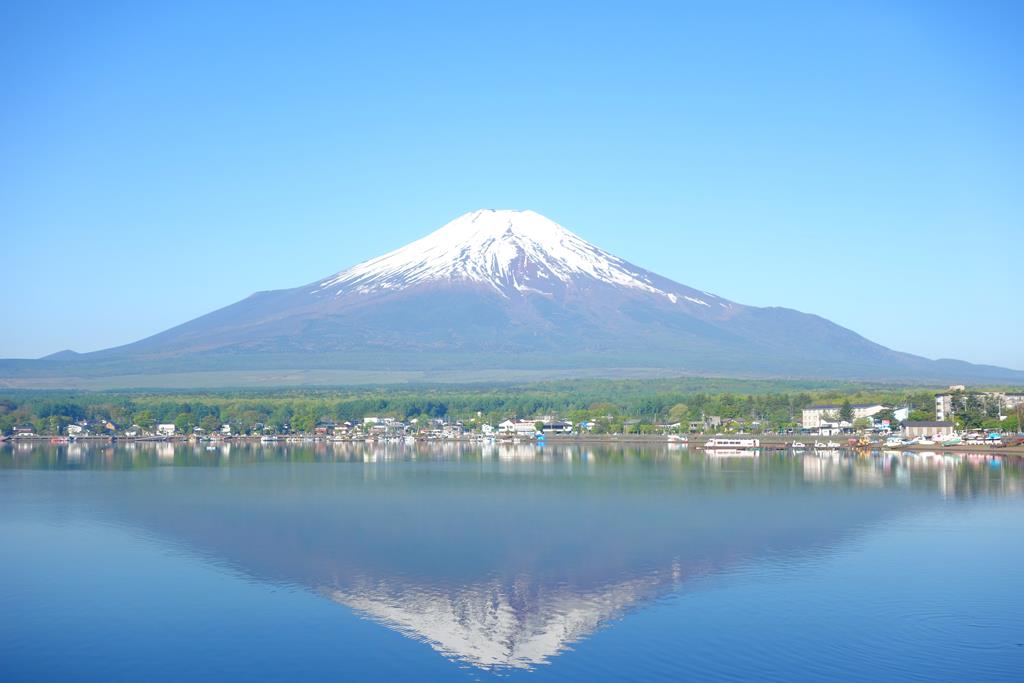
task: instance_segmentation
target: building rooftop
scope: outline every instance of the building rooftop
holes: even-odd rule
[[[818,404],[806,407],[805,410],[819,410],[824,409],[829,410],[836,409],[840,409],[844,406],[841,404]],[[882,405],[878,403],[868,403],[866,404],[850,404],[851,408],[857,409],[858,408],[867,408]]]

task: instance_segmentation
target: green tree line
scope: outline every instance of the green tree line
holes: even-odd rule
[[[424,386],[181,392],[86,392],[12,391],[0,396],[0,432],[9,435],[16,425],[31,425],[38,434],[60,434],[72,423],[86,420],[93,425],[109,422],[121,430],[135,424],[148,429],[160,423],[173,423],[183,432],[198,426],[212,431],[225,422],[244,433],[261,424],[272,430],[310,431],[320,421],[357,422],[368,416],[391,417],[404,421],[438,418],[495,424],[507,418],[528,418],[549,414],[578,422],[595,421],[597,431],[655,431],[662,425],[698,421],[709,415],[750,424],[757,421],[765,430],[793,427],[799,423],[801,409],[815,403],[840,403],[845,414],[854,403],[876,403],[911,407],[913,419],[934,419],[934,390],[877,385],[683,378],[670,380],[581,380],[498,386]]]

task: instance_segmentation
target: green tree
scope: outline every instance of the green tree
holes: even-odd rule
[[[845,399],[842,404],[839,411],[839,417],[841,421],[849,422],[853,422],[854,413],[852,405],[849,399]]]
[[[146,429],[152,429],[156,423],[156,421],[151,411],[149,409],[140,411],[134,415],[134,423]]]
[[[317,420],[310,406],[303,406],[291,416],[290,426],[292,431],[297,432],[309,432],[313,431]]]
[[[689,421],[690,409],[688,405],[684,403],[677,403],[670,408],[668,414],[669,423],[679,423],[685,428],[687,422]]]
[[[209,433],[215,432],[219,430],[221,424],[219,419],[212,415],[205,415],[200,421],[200,427],[204,430]]]
[[[191,432],[193,426],[192,416],[188,413],[181,412],[174,419],[175,430],[179,433],[187,434]]]
[[[889,421],[891,425],[896,423],[894,412],[891,408],[886,408],[875,414],[874,418],[880,422],[885,420]]]
[[[61,434],[66,427],[71,423],[71,419],[66,416],[60,415],[51,415],[48,419],[48,431],[53,434]]]
[[[290,405],[277,405],[271,413],[266,423],[276,431],[283,431],[285,425],[289,424],[294,412]]]
[[[1001,421],[996,418],[989,418],[982,421],[981,425],[984,429],[989,430],[1001,430],[1006,429],[1005,421]]]

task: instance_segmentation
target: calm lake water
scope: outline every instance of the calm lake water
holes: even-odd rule
[[[112,446],[5,445],[0,448],[0,677],[7,681],[357,680],[592,681],[604,680],[969,681],[1019,680],[1024,667],[1024,470],[1018,462],[990,458],[837,453],[797,456],[767,451],[757,458],[714,458],[680,448],[317,445],[206,448],[163,444]]]

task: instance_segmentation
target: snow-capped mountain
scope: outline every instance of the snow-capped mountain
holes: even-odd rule
[[[504,378],[577,375],[686,373],[715,375],[953,381],[978,380],[1024,382],[1023,372],[946,360],[936,361],[889,350],[823,318],[788,309],[749,307],[665,278],[608,253],[555,222],[533,211],[477,210],[461,216],[423,238],[391,252],[295,289],[259,292],[239,302],[138,342],[90,354],[63,353],[40,361],[0,362],[0,381],[6,377],[126,375],[210,371],[260,373],[272,382],[323,381],[319,371],[331,371],[334,383],[352,377],[378,380],[499,375]]]
[[[675,293],[679,286],[652,275],[593,245],[546,217],[531,211],[479,210],[463,215],[423,238],[382,256],[361,263],[317,284],[317,290],[327,290],[339,295],[354,290],[360,293],[401,290],[429,283],[473,283],[487,285],[504,296],[525,293],[552,294],[580,279],[660,295],[675,303],[681,298]],[[710,306],[710,301],[727,308],[728,303],[711,294],[701,292],[699,297],[684,294],[682,298],[695,305]]]

